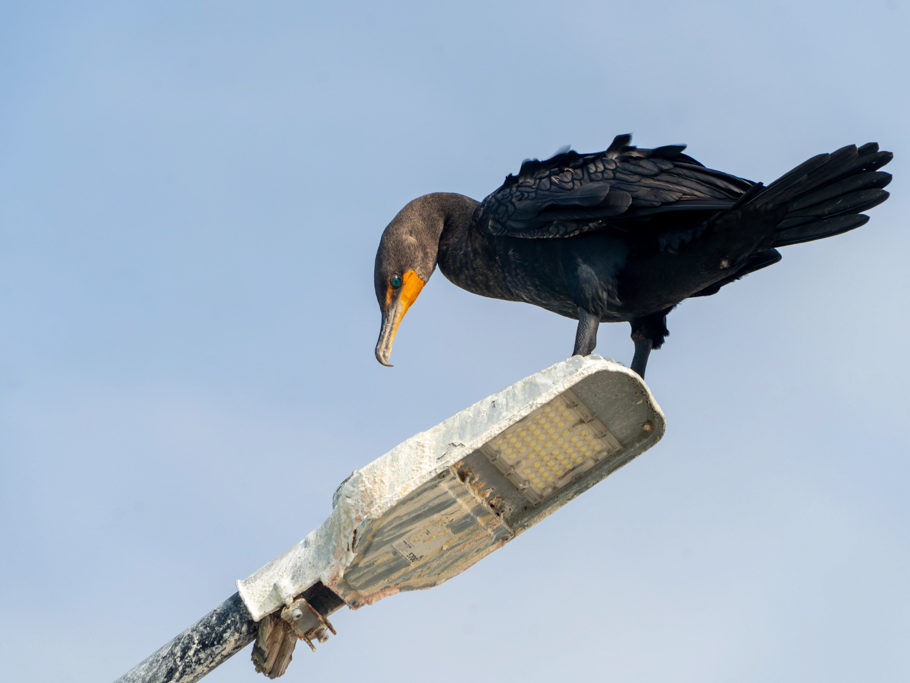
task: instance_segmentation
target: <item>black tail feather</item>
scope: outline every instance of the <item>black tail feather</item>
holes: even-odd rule
[[[784,230],[813,221],[841,215],[855,214],[875,206],[883,201],[888,197],[888,193],[879,188],[858,191],[825,201],[800,210],[791,209],[787,212],[786,217],[778,226],[778,230]]]
[[[840,234],[864,225],[870,218],[864,214],[851,214],[813,221],[802,225],[775,233],[774,246],[779,247],[816,240]]]
[[[753,201],[763,205],[786,206],[786,212],[772,235],[770,246],[777,247],[809,241],[839,234],[863,225],[868,219],[862,212],[884,201],[889,195],[883,188],[891,181],[891,175],[877,170],[892,159],[891,152],[879,152],[877,143],[868,143],[857,148],[851,144],[832,153],[818,155],[801,164],[772,183]]]
[[[871,189],[880,189],[888,185],[891,179],[891,174],[883,172],[870,172],[845,178],[815,191],[804,194],[791,204],[790,208],[791,212],[798,212],[830,200],[839,198],[849,193]]]

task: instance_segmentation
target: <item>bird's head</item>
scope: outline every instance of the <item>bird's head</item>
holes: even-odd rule
[[[415,301],[435,268],[443,220],[424,197],[407,204],[384,230],[376,256],[374,271],[374,283],[376,296],[382,315],[381,329],[375,352],[377,360],[383,365],[390,366],[389,359],[396,332],[405,314]]]

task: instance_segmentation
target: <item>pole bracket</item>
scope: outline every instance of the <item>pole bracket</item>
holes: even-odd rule
[[[256,670],[270,678],[275,678],[284,674],[291,660],[298,639],[304,640],[311,649],[315,651],[314,641],[325,642],[329,637],[329,632],[336,634],[334,627],[324,615],[303,597],[299,597],[278,612],[267,615],[260,620],[252,657]]]
[[[329,632],[336,635],[336,631],[328,619],[304,598],[299,597],[280,611],[281,619],[291,626],[298,637],[306,642],[313,651],[315,651],[313,640],[324,642],[329,639]]]

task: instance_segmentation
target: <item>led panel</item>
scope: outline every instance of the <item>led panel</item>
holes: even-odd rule
[[[493,439],[484,449],[496,468],[532,502],[539,502],[575,481],[583,474],[605,458],[621,449],[620,443],[571,391],[566,391],[554,400],[537,409]]]

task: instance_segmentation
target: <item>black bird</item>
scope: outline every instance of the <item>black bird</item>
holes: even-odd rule
[[[812,157],[767,186],[707,168],[683,152],[684,144],[642,150],[630,145],[631,135],[619,135],[604,152],[585,154],[567,151],[545,161],[529,160],[482,202],[455,193],[432,193],[413,200],[402,209],[383,232],[375,262],[374,284],[382,315],[382,326],[375,353],[380,363],[387,365],[398,326],[437,265],[454,284],[479,295],[531,303],[578,321],[573,354],[587,355],[594,350],[599,322],[629,321],[635,350],[631,367],[643,378],[650,350],[660,348],[667,334],[666,315],[687,297],[711,295],[732,281],[781,260],[777,248],[839,234],[864,224],[869,218],[861,213],[885,200],[891,175],[877,170],[889,162],[893,155],[870,143]]]

